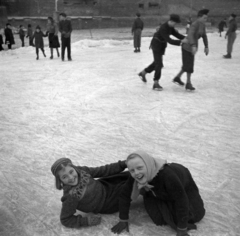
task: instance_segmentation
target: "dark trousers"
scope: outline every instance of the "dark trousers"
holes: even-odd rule
[[[36,51],[37,57],[39,54],[39,48],[37,47],[36,46]],[[44,55],[44,48],[40,48],[41,50],[43,53]]]
[[[22,43],[22,47],[24,47],[25,46],[24,41],[24,36],[20,36],[20,39]]]
[[[141,34],[142,30],[140,29],[136,29],[134,32],[134,48],[140,48],[141,46]]]
[[[61,39],[62,41],[61,53],[62,59],[64,59],[65,51],[65,50],[67,47],[68,59],[71,59],[71,40],[70,36],[69,38],[62,37]]]
[[[161,77],[161,72],[163,65],[163,61],[162,63],[163,57],[163,55],[158,52],[153,50],[153,54],[154,60],[146,69],[145,67],[145,72],[148,73],[150,73],[155,70],[155,72],[153,80],[155,81],[159,81]]]
[[[228,37],[227,48],[227,53],[230,54],[232,53],[233,47],[234,42],[236,38],[236,32],[231,32],[233,33],[229,33]]]
[[[12,44],[8,44],[8,49],[12,49]]]

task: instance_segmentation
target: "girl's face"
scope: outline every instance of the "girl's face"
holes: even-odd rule
[[[35,30],[38,32],[40,32],[40,30],[38,29]]]
[[[60,179],[64,185],[67,185],[74,186],[78,184],[78,175],[76,171],[73,167],[69,166],[67,166],[63,168],[58,172]]]
[[[127,166],[131,175],[138,183],[143,184],[147,183],[147,168],[144,162],[140,157],[137,156],[127,161]]]

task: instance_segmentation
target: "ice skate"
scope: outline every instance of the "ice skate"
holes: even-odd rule
[[[153,90],[160,91],[164,90],[163,89],[158,82],[159,81],[155,82],[154,82],[153,86]]]
[[[184,86],[184,84],[179,77],[175,77],[173,80],[173,84],[174,83],[180,86]]]
[[[145,84],[147,81],[145,76],[146,72],[145,71],[141,71],[138,75]]]
[[[194,91],[195,89],[192,85],[191,83],[187,83],[185,89],[188,91]]]
[[[229,54],[224,55],[223,57],[226,59],[231,59],[231,54],[227,53]]]

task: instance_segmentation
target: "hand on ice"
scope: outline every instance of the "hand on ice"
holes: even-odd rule
[[[112,232],[116,234],[120,234],[124,229],[126,229],[128,233],[129,231],[129,227],[128,222],[123,222],[121,221],[113,227],[111,229]]]
[[[91,226],[97,225],[101,223],[101,216],[97,215],[90,215],[88,216],[87,217],[88,221],[88,225]]]
[[[188,232],[187,234],[187,229],[182,229],[184,230],[180,229],[177,229],[177,235],[175,236],[189,236]]]
[[[209,50],[210,49],[206,48],[204,50],[205,55],[207,56],[209,54]]]
[[[197,52],[197,48],[198,47],[194,46],[192,48],[192,53],[194,56]]]

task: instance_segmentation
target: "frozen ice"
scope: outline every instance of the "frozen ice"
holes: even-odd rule
[[[196,91],[192,94],[172,83],[173,78],[181,68],[181,48],[169,45],[164,58],[164,67],[160,83],[165,90],[159,92],[151,90],[153,74],[147,74],[147,84],[142,83],[137,74],[152,61],[152,54],[149,48],[151,37],[143,37],[142,42],[142,53],[133,53],[132,39],[86,39],[76,40],[72,45],[72,62],[62,62],[55,54],[53,60],[49,60],[49,48],[45,47],[48,58],[44,58],[40,51],[40,61],[36,60],[35,50],[31,47],[19,48],[15,50],[0,52],[0,226],[0,236],[7,236],[71,236],[79,235],[104,236],[115,235],[109,230],[118,220],[118,213],[111,215],[102,215],[102,222],[99,226],[77,229],[68,229],[61,225],[59,220],[62,192],[54,189],[54,179],[50,170],[52,163],[58,158],[65,156],[71,158],[76,165],[98,166],[125,159],[129,153],[140,148],[155,156],[166,159],[170,162],[180,163],[189,168],[199,188],[205,204],[206,215],[202,221],[197,224],[198,230],[189,232],[193,236],[240,236],[240,78],[240,37],[235,40],[233,58],[228,61],[221,56],[226,53],[226,40],[214,32],[208,34],[210,49],[210,54],[206,57],[203,52],[203,45],[201,41],[195,64],[195,72],[191,78]],[[152,223],[140,202],[134,205],[130,214],[130,234],[125,232],[121,235],[156,236],[154,235],[169,236],[177,234],[167,226],[159,227]],[[186,75],[182,78],[185,83]]]

